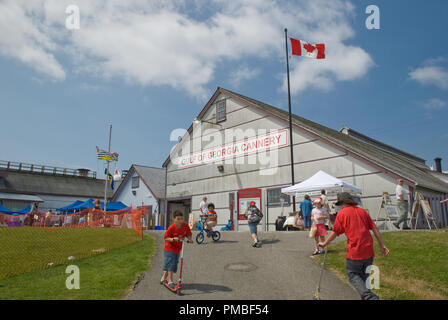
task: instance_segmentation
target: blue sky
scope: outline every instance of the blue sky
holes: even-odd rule
[[[284,85],[285,67],[283,28],[287,26],[290,36],[313,43],[324,42],[327,47],[327,61],[319,66],[322,61],[293,56],[291,62],[292,107],[294,113],[334,129],[346,125],[374,138],[423,158],[432,166],[434,157],[441,156],[444,169],[448,168],[448,128],[446,121],[448,114],[448,45],[446,41],[448,2],[442,0],[422,1],[358,1],[286,1],[209,2],[173,0],[164,2],[131,0],[125,8],[115,0],[106,2],[36,0],[32,5],[25,1],[7,1],[0,4],[0,74],[0,159],[70,167],[85,167],[102,172],[103,164],[96,160],[95,145],[107,148],[108,123],[113,122],[112,149],[120,154],[119,169],[126,169],[133,163],[158,167],[162,165],[173,145],[169,138],[172,129],[188,127],[218,86],[226,88],[287,110],[287,96]],[[65,27],[65,6],[76,3],[81,10],[80,30],[68,31]],[[367,30],[365,8],[372,3],[380,8],[380,30]]]

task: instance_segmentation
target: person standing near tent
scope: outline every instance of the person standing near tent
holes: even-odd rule
[[[310,196],[306,194],[304,197],[304,200],[300,203],[300,207],[304,220],[304,226],[305,230],[309,230],[311,226],[311,213],[313,209],[313,206],[311,202]]]
[[[97,199],[93,201],[94,208],[92,209],[91,210],[89,205],[87,216],[87,222],[88,226],[92,226],[94,222],[95,218],[95,214],[96,215],[98,210],[101,210],[101,203],[99,199]]]
[[[93,202],[94,206],[94,209],[97,210],[101,210],[101,201],[98,199],[97,199]]]
[[[51,209],[47,211],[45,215],[44,222],[44,227],[48,227],[51,226],[51,220],[52,214],[53,214]]]
[[[404,223],[402,229],[404,230],[408,230],[410,229],[407,224],[408,213],[409,209],[409,190],[408,190],[403,187],[403,183],[404,183],[403,179],[398,179],[396,189],[396,194],[397,206],[400,213],[400,215],[398,219],[393,225],[398,229],[400,229],[400,223]]]
[[[329,229],[332,230],[334,224],[338,213],[341,209],[341,207],[333,203],[332,207],[334,210],[334,214],[329,214],[330,218],[329,221],[330,219],[329,225]]]
[[[385,256],[389,255],[389,250],[384,244],[380,233],[378,229],[367,211],[359,207],[350,194],[346,192],[342,192],[337,195],[337,200],[336,205],[343,206],[337,215],[333,230],[328,238],[324,241],[319,243],[319,246],[324,248],[339,235],[345,234],[347,238],[346,267],[346,271],[348,279],[360,295],[363,300],[379,300],[378,296],[367,287],[366,282],[370,274],[366,273],[367,268],[373,264],[374,253],[373,240],[369,230],[372,230],[378,242],[382,254]]]
[[[326,190],[322,189],[320,198],[322,199],[322,205],[326,210],[329,215],[330,212],[330,205],[329,207],[328,199],[326,195]],[[329,229],[330,225],[329,218],[326,222],[327,229]]]
[[[330,210],[330,209],[328,201],[326,194],[326,192],[323,188],[321,191],[321,195],[320,197],[322,201],[321,200],[322,207],[324,207],[327,211],[329,214]]]
[[[38,222],[39,216],[39,202],[35,201],[37,202],[34,202],[31,208],[29,215],[30,219],[29,221],[29,225],[32,226]]]
[[[249,207],[245,213],[246,214],[244,214],[248,221],[248,224],[251,236],[253,240],[253,247],[256,247],[259,243],[257,235],[257,227],[261,220],[263,216],[263,215],[260,210],[256,207],[256,205],[255,201],[250,201],[249,203]]]
[[[313,226],[316,230],[314,238],[315,238],[315,250],[313,253],[313,255],[319,254],[324,252],[322,248],[319,247],[319,237],[322,243],[325,239],[326,234],[327,236],[327,231],[325,227],[325,221],[329,218],[327,209],[323,206],[321,197],[317,197],[312,203],[316,206],[312,211],[311,215]]]

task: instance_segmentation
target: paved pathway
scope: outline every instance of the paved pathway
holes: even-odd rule
[[[152,260],[152,268],[137,285],[134,290],[127,298],[132,299],[191,299],[208,300],[223,299],[227,300],[254,299],[312,299],[315,292],[320,272],[319,266],[310,255],[313,249],[313,241],[307,237],[308,232],[259,232],[259,238],[263,241],[260,248],[252,248],[248,232],[222,232],[221,240],[215,243],[209,238],[202,245],[186,243],[184,258],[184,282],[181,296],[174,294],[159,284],[163,260],[163,231],[148,231],[148,234],[155,236],[158,243],[158,248]],[[359,295],[350,287],[331,273],[325,270],[321,287],[321,299],[359,299]],[[247,266],[248,270],[240,271]],[[193,232],[194,237],[198,232]]]

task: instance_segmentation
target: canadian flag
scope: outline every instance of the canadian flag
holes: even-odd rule
[[[292,52],[292,54],[295,55],[303,56],[318,59],[325,59],[325,44],[317,44],[313,45],[303,41],[297,39],[291,38],[290,37]]]

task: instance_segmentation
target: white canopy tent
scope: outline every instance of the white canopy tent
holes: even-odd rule
[[[307,194],[311,196],[316,195],[321,195],[320,190],[326,190],[326,195],[336,194],[340,192],[348,192],[352,194],[361,194],[362,190],[358,187],[350,184],[328,174],[324,171],[320,170],[310,178],[298,184],[288,187],[282,188],[281,192],[285,194],[294,195],[298,197],[303,196]]]

